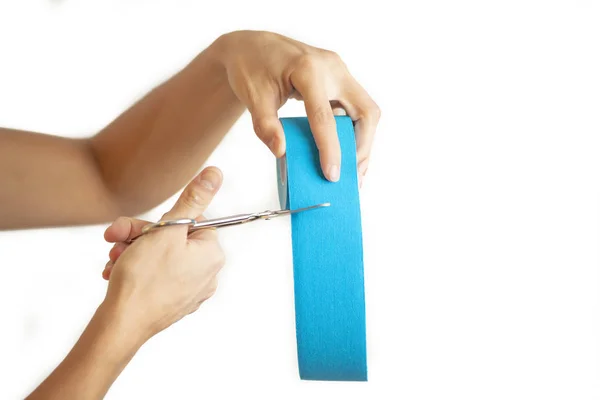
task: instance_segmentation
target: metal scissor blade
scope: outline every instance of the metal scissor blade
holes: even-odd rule
[[[297,213],[311,210],[319,208],[331,206],[329,202],[325,203],[323,203],[307,207],[300,208],[292,210],[281,210],[273,212],[273,215],[268,218],[271,218],[285,215],[289,215]]]
[[[257,220],[266,220],[285,215],[288,215],[311,210],[323,207],[328,207],[331,203],[323,203],[315,205],[291,210],[266,211],[258,213],[246,214],[241,214],[207,220],[199,221],[185,218],[176,220],[164,221],[146,225],[142,230],[141,234],[127,241],[126,243],[132,243],[143,235],[155,229],[171,226],[182,225],[189,225],[188,233],[203,229],[212,228],[217,228],[241,224]]]
[[[236,225],[248,222],[255,220],[259,218],[256,214],[239,214],[226,217],[211,219],[200,221],[195,222],[190,228],[190,232],[202,229],[209,228],[215,228]]]

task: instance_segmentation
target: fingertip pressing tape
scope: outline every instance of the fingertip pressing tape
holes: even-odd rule
[[[342,157],[339,182],[330,182],[323,177],[318,151],[306,117],[281,118],[286,140],[286,155],[278,160],[277,170],[279,197],[282,208],[295,209],[329,202],[331,206],[291,215],[296,333],[299,373],[302,380],[351,381],[367,381],[367,369],[365,305],[362,234],[356,159],[356,147],[353,123],[348,116],[335,116]]]

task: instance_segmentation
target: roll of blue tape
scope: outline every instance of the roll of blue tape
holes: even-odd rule
[[[331,183],[323,177],[319,161],[319,155],[307,118],[281,118],[286,140],[286,156],[278,160],[279,197],[282,208],[294,209],[329,202],[331,206],[307,212],[295,214],[291,216],[297,349],[300,378],[304,380],[349,381],[367,381],[365,304],[362,235],[357,172],[354,128],[350,117],[337,116],[336,121],[342,154],[341,176],[339,182]]]

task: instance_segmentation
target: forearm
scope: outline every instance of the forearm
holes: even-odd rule
[[[200,54],[181,71],[136,103],[91,139],[70,139],[35,133],[0,128],[0,229],[14,229],[87,224],[108,222],[120,215],[136,215],[158,205],[181,189],[201,167],[245,109],[230,88],[224,68],[216,59],[214,44]]]
[[[49,135],[5,129],[0,129],[0,205],[0,229],[12,229],[75,224],[83,222],[98,222],[115,217],[119,212],[119,206],[107,190],[94,159],[89,140],[70,139]]]
[[[43,399],[59,399],[63,400],[76,399],[99,399],[103,398],[111,386],[142,344],[146,337],[127,321],[123,320],[123,314],[110,304],[103,303],[99,308],[80,338],[71,351],[63,361],[52,373],[28,398],[32,400]]]
[[[214,44],[196,57],[186,68],[156,89],[109,125],[91,141],[105,183],[118,200],[125,214],[136,214],[160,203],[183,187],[199,169],[245,109],[230,89],[225,69],[216,59]]]

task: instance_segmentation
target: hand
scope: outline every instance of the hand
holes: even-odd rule
[[[367,170],[373,139],[380,115],[379,108],[366,92],[351,75],[342,60],[333,52],[313,47],[274,33],[251,31],[240,31],[227,34],[218,39],[214,45],[218,59],[225,67],[230,85],[235,94],[247,107],[252,117],[254,129],[257,135],[270,149],[277,158],[285,154],[285,139],[282,127],[277,116],[277,111],[291,97],[304,101],[308,118],[320,155],[321,167],[327,179],[337,181],[340,175],[341,152],[332,108],[342,108],[355,122],[358,170],[361,183]]]
[[[210,229],[197,231],[188,236],[187,226],[165,228],[146,234],[127,247],[122,242],[138,235],[147,222],[120,217],[105,232],[106,241],[117,243],[110,252],[110,260],[103,274],[109,282],[106,300],[127,315],[126,319],[139,327],[146,339],[166,328],[186,315],[196,311],[201,304],[215,293],[217,285],[217,275],[224,263],[224,256],[217,239],[216,230]],[[201,172],[184,190],[181,196],[171,210],[163,216],[163,220],[185,218],[202,219],[202,214],[221,185],[222,175],[218,169],[210,167]]]

